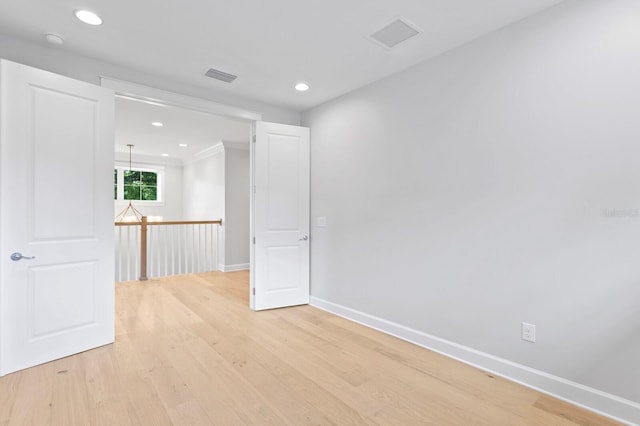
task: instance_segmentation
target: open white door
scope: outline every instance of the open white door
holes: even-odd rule
[[[256,310],[270,309],[309,303],[309,249],[310,133],[308,128],[258,121],[256,125],[252,150],[252,163],[254,191],[253,204],[253,233],[255,237],[252,248],[251,283],[252,288],[251,307]]]
[[[114,317],[113,186],[114,96],[111,90],[0,59],[0,371],[1,375],[114,342]]]

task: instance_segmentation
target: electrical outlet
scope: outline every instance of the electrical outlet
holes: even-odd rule
[[[521,325],[521,336],[522,340],[534,343],[536,342],[536,327],[534,324],[526,323],[523,322]]]

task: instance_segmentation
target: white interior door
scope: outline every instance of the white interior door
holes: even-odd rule
[[[252,163],[254,189],[253,218],[253,234],[255,238],[252,248],[251,283],[252,288],[251,307],[256,310],[270,309],[309,303],[309,273],[310,137],[308,128],[263,122],[256,122],[255,137],[252,146]]]
[[[114,341],[113,218],[113,186],[114,96],[111,90],[4,60],[0,60],[0,318],[0,374],[5,374],[109,343]],[[34,259],[21,258],[13,253],[21,253]]]

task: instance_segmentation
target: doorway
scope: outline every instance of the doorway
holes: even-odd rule
[[[261,122],[261,114],[200,99],[110,79],[102,78],[102,85],[114,90],[118,98],[132,100],[163,107],[180,107],[185,109],[243,122],[251,127],[250,148],[251,169],[250,187],[245,187],[250,194],[250,239],[245,239],[250,245],[250,308],[255,309],[269,309],[307,303],[310,291],[309,274],[309,252],[310,248],[309,211],[310,189],[309,184],[310,150],[309,128]],[[296,216],[298,221],[285,220],[290,224],[296,221],[296,225],[285,229],[276,222]],[[266,303],[259,303],[261,298],[270,300]],[[256,186],[256,176],[261,181]],[[278,233],[280,238],[270,238]],[[260,169],[265,173],[260,176]],[[225,243],[225,254],[228,247]],[[256,217],[264,214],[264,218]],[[257,186],[261,189],[256,193]]]
[[[219,270],[225,272],[249,269],[249,228],[250,206],[248,194],[250,175],[249,141],[251,125],[246,121],[171,105],[164,105],[117,95],[115,101],[115,131],[114,214],[118,218],[116,230],[116,281],[128,281],[148,276],[154,277]],[[133,223],[139,223],[142,215],[148,218],[147,248],[144,265],[146,274],[141,274],[140,227],[132,228]],[[221,219],[222,225],[209,223]]]

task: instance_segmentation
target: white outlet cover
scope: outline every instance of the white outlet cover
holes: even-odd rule
[[[521,336],[522,340],[534,343],[536,342],[536,326],[533,324],[523,322],[521,326]]]
[[[316,220],[316,226],[319,227],[326,227],[327,225],[327,218],[325,217],[317,217]]]

